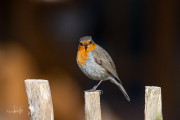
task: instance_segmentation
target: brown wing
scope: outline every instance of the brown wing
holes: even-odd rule
[[[96,63],[97,63],[107,70],[110,74],[111,74],[116,78],[118,79],[121,84],[122,84],[121,80],[120,80],[116,71],[115,65],[112,59],[108,53],[101,47],[97,45],[99,47],[96,47],[93,51],[92,49],[94,60],[95,58]]]

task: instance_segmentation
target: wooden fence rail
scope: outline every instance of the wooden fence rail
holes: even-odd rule
[[[29,111],[30,119],[33,120],[54,120],[53,106],[51,97],[51,93],[48,80],[43,80],[31,79],[27,79],[29,80],[25,80],[25,85],[28,101],[29,107]],[[145,88],[145,111],[144,109],[145,115],[145,120],[161,120],[163,119],[162,112],[162,106],[161,91],[161,87],[147,86]],[[85,120],[101,120],[101,114],[100,97],[101,91],[96,90],[96,91],[93,92],[85,91],[84,98],[85,96]]]
[[[30,79],[26,80],[25,81],[25,85],[27,97],[29,106],[29,110],[30,120],[54,120],[53,106],[51,96],[50,88],[48,80]]]
[[[145,120],[161,120],[163,119],[162,114],[162,101],[161,92],[161,88],[159,87],[150,86],[146,86],[145,89]]]
[[[101,91],[95,90],[97,91],[91,92],[85,91],[85,120],[101,120],[101,112],[100,101],[100,97]]]

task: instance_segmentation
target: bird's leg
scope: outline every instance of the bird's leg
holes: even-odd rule
[[[101,79],[100,82],[91,89],[87,91],[95,91],[102,81]]]

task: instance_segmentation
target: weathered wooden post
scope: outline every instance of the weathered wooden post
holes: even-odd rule
[[[145,120],[163,120],[162,113],[162,106],[161,87],[150,86],[146,86],[145,89]]]
[[[101,120],[101,112],[100,101],[100,97],[101,91],[96,90],[96,91],[91,92],[85,91],[85,97],[84,95],[85,99],[85,120]]]
[[[54,120],[53,106],[51,97],[51,93],[49,84],[48,80],[32,79],[28,79],[26,80],[25,81],[25,85],[27,96],[29,107],[29,111],[30,119],[33,120]]]

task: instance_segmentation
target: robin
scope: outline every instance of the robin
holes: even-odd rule
[[[116,71],[115,65],[112,59],[108,53],[101,47],[94,42],[91,37],[92,36],[87,36],[80,38],[79,43],[80,41],[78,48],[76,60],[77,60],[77,63],[82,72],[89,78],[95,80],[100,80],[98,84],[96,85],[91,89],[88,91],[95,91],[102,81],[109,80],[113,83],[117,85],[124,95],[129,102],[130,100],[130,99],[123,86],[121,80],[120,80]]]

